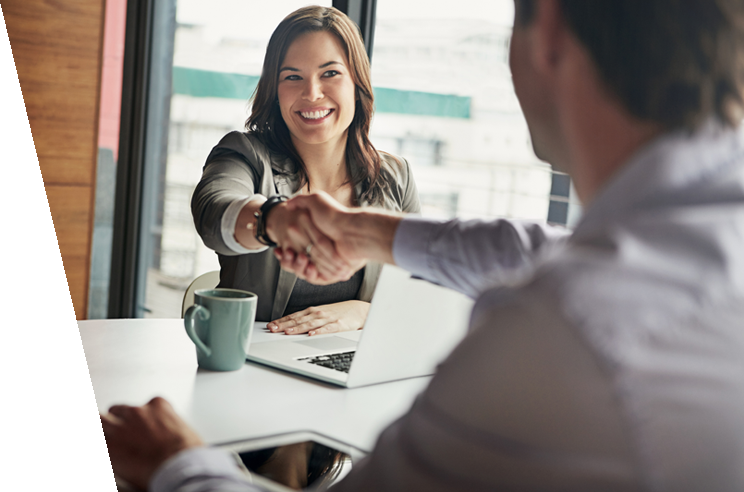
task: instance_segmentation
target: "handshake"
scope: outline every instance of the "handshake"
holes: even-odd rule
[[[347,280],[370,260],[393,264],[392,247],[395,233],[402,216],[376,209],[354,209],[342,206],[325,192],[315,192],[310,194],[300,195],[270,209],[265,220],[267,234],[278,246],[274,252],[283,269],[293,272],[299,277],[314,284],[325,285]]]

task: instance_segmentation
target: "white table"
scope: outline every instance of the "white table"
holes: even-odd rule
[[[79,327],[99,411],[105,412],[111,405],[119,403],[138,405],[145,403],[155,396],[165,397],[181,416],[195,428],[207,443],[215,444],[300,430],[312,430],[366,450],[371,449],[378,435],[386,426],[405,412],[428,382],[429,378],[416,378],[353,389],[338,388],[247,362],[239,371],[211,372],[197,368],[195,349],[185,332],[182,319],[80,320]],[[286,336],[267,334],[263,336]]]

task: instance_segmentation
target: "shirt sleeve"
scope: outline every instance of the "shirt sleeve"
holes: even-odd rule
[[[252,484],[249,477],[239,469],[235,460],[230,454],[223,450],[205,447],[187,449],[179,453],[164,463],[156,472],[150,481],[149,488],[150,492],[258,492],[265,490]]]
[[[490,286],[506,284],[523,277],[531,272],[538,254],[544,250],[565,241],[570,234],[568,230],[541,224],[500,219],[496,220],[435,220],[407,215],[400,223],[394,239],[393,254],[396,264],[418,276],[461,292],[473,298]]]
[[[212,160],[205,165],[201,180],[197,185],[192,197],[191,206],[195,228],[206,246],[221,254],[231,256],[244,253],[248,251],[255,252],[259,250],[246,250],[231,243],[232,233],[226,238],[225,230],[230,227],[229,221],[232,220],[232,231],[240,209],[238,204],[244,204],[255,196],[254,189],[254,184],[257,179],[252,168],[233,155],[225,155]]]
[[[269,246],[262,246],[257,249],[250,249],[246,248],[235,239],[234,232],[238,217],[243,207],[261,195],[255,194],[252,197],[234,200],[226,209],[221,220],[221,231],[223,240],[225,244],[229,249],[238,254],[257,253],[267,250]]]

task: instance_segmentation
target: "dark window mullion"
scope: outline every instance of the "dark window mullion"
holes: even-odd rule
[[[371,61],[374,39],[374,35],[376,12],[376,0],[333,0],[332,6],[344,13],[359,26],[368,56]]]
[[[129,0],[127,4],[127,11],[120,124],[119,147],[119,156],[117,165],[116,188],[108,310],[108,318],[125,318],[134,316],[142,187],[143,165],[147,111],[147,84],[149,73],[153,0]]]

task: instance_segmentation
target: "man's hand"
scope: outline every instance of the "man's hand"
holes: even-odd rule
[[[344,272],[338,271],[344,263],[337,254],[332,242],[318,230],[311,220],[307,211],[303,209],[289,209],[285,203],[280,203],[269,210],[264,219],[268,237],[287,251],[298,252],[292,256],[306,265],[310,262],[307,253],[313,253],[313,263],[318,271],[335,278],[344,274],[347,267],[343,266]],[[256,221],[254,215],[267,199],[260,195],[255,195],[253,199],[244,205],[239,214],[235,224],[234,237],[237,242],[248,249],[258,249],[264,246],[255,237]]]
[[[123,405],[111,406],[108,414],[100,416],[114,473],[136,487],[146,490],[152,476],[159,466],[182,450],[205,445],[200,438],[175,412],[170,404],[160,397],[156,397],[140,408]]]
[[[283,332],[287,334],[301,334],[316,335],[336,332],[357,330],[362,328],[366,320],[370,305],[367,301],[351,300],[332,304],[311,307],[268,323],[266,328],[275,333]]]
[[[286,202],[287,210],[306,210],[315,226],[323,235],[331,240],[332,244],[320,244],[313,246],[309,260],[303,253],[290,248],[277,248],[275,253],[282,267],[313,283],[320,284],[329,284],[347,280],[357,271],[365,265],[368,259],[372,259],[393,264],[392,249],[393,238],[401,217],[380,210],[362,209],[350,209],[341,205],[326,193],[321,191],[306,195],[299,195]],[[333,262],[334,268],[328,268],[319,258],[316,262],[316,252],[323,255],[322,260]]]
[[[295,252],[293,259],[308,264],[310,256],[317,270],[324,275],[336,278],[345,275],[349,267],[337,252],[334,243],[318,229],[311,219],[308,211],[301,208],[290,207],[286,202],[272,208],[266,218],[267,233],[272,240],[280,245],[280,251],[291,251]]]

